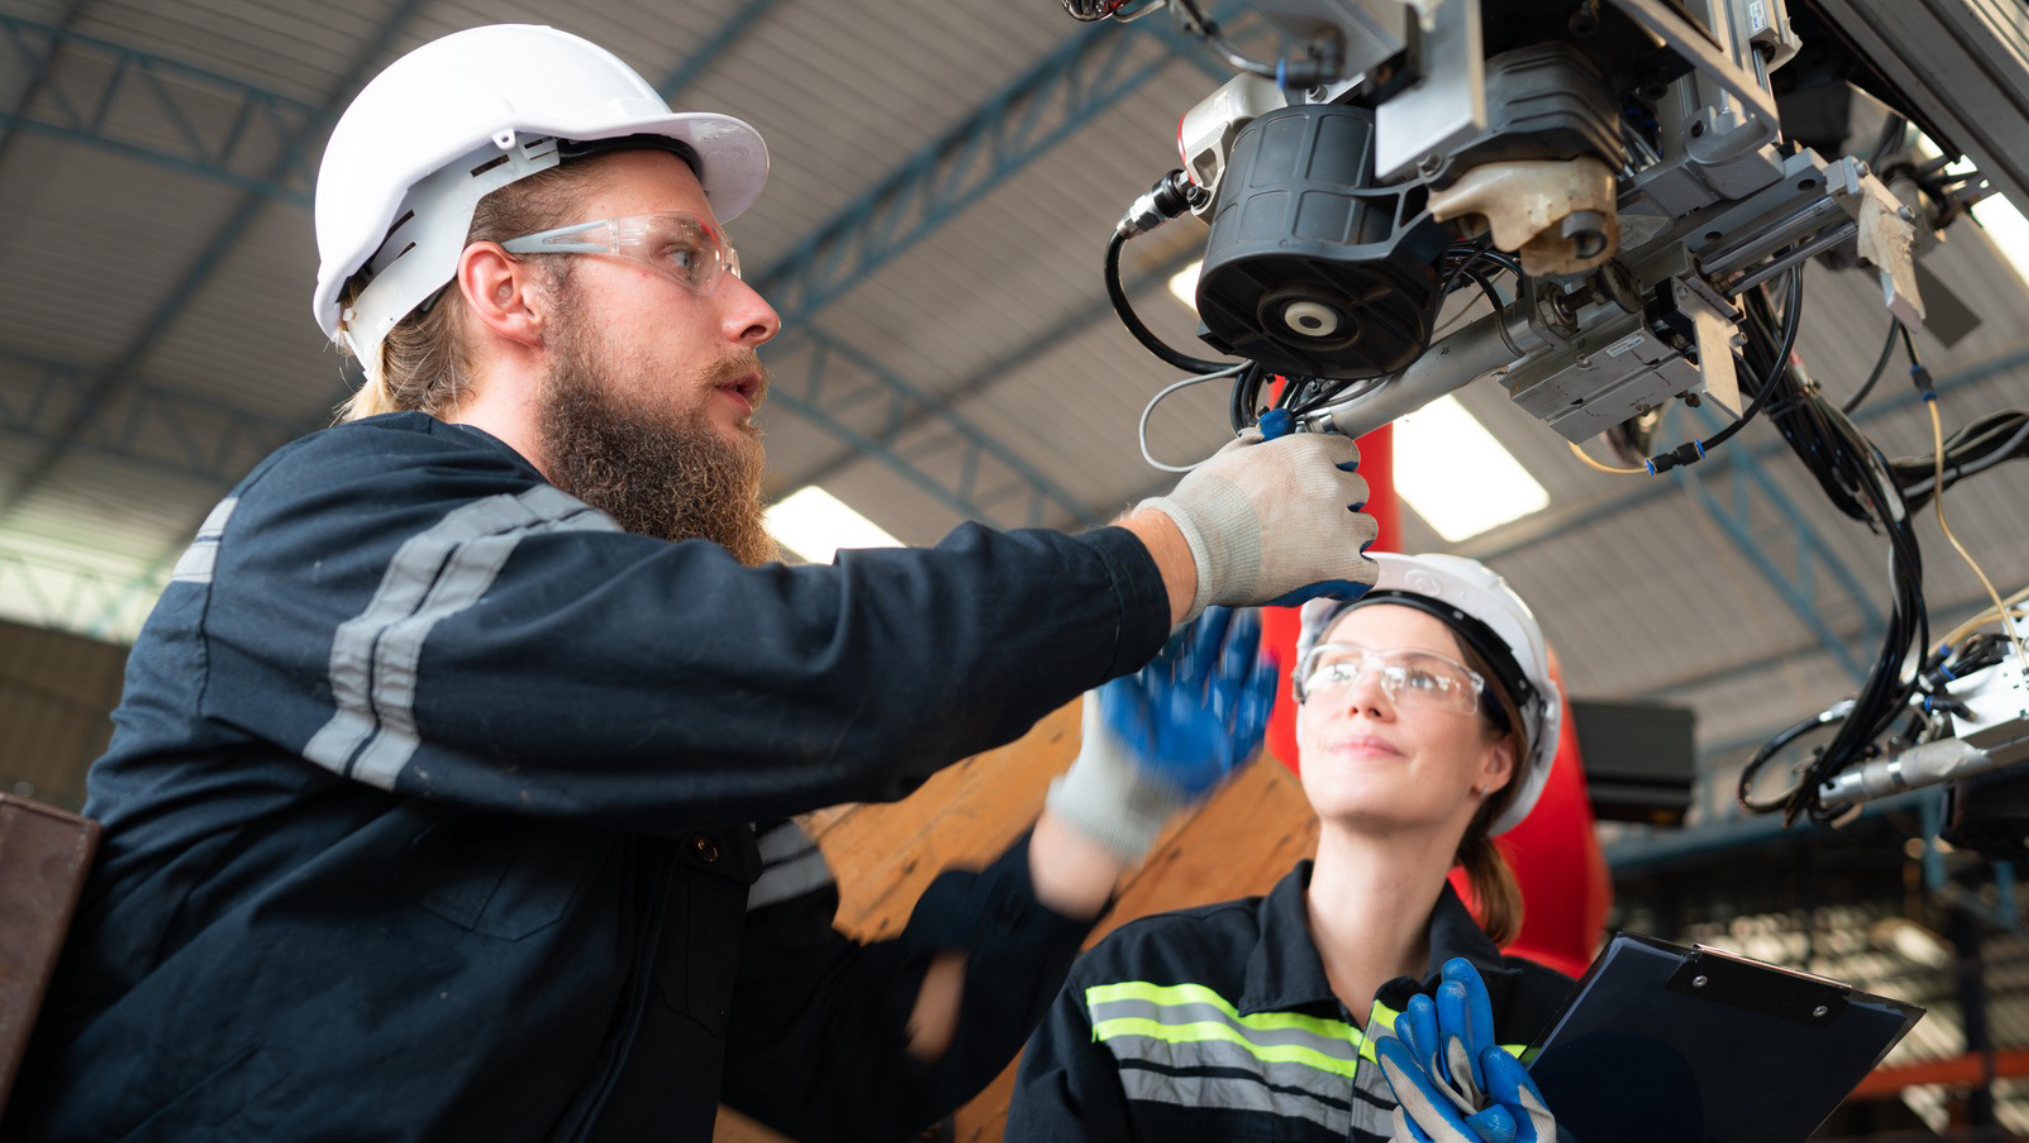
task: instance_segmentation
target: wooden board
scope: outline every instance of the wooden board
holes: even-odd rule
[[[1069,764],[1079,742],[1077,702],[1049,716],[1017,743],[964,761],[940,774],[902,804],[837,807],[807,816],[803,822],[827,853],[841,887],[838,927],[856,937],[873,940],[900,929],[924,887],[945,867],[985,865],[1034,822],[1051,779]],[[1143,865],[1126,875],[1115,907],[1094,932],[1094,942],[1127,920],[1167,910],[1265,892],[1301,858],[1313,853],[1318,829],[1296,778],[1272,759],[1263,757],[1195,812],[1172,824]],[[990,1143],[1001,1138],[1016,1067],[1012,1065],[956,1116],[958,1143]],[[722,1110],[715,1138],[720,1143],[778,1143],[781,1137],[729,1110]]]

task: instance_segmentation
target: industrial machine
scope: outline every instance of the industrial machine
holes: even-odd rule
[[[1909,330],[1926,321],[1920,254],[1984,195],[2029,189],[2029,16],[2016,7],[1935,0],[1271,0],[1221,6],[1202,0],[1062,0],[1079,20],[1171,19],[1236,73],[1180,118],[1178,169],[1164,175],[1123,215],[1106,252],[1108,294],[1133,336],[1192,380],[1232,380],[1232,429],[1364,433],[1482,378],[1574,445],[1600,435],[1632,467],[1656,473],[1697,462],[1758,416],[1772,421],[1839,510],[1885,538],[1894,601],[1882,648],[1860,694],[1772,739],[1742,775],[1741,803],[1753,810],[1833,822],[1867,798],[2029,759],[2029,652],[2013,634],[2014,601],[1992,594],[2000,635],[1973,623],[1936,644],[1925,610],[1913,514],[1958,480],[2029,450],[2029,411],[1996,412],[1947,437],[1931,403],[1937,451],[1921,457],[1887,458],[1849,419],[1901,345],[1919,391],[1930,387]],[[1792,351],[1804,310],[1802,265],[1812,258],[1877,280],[1887,334],[1874,375],[1842,401],[1826,395]],[[1187,213],[1207,227],[1196,298],[1202,340],[1225,360],[1165,344],[1134,313],[1120,279],[1123,244]],[[2020,856],[2029,833],[2029,778],[2019,813],[1969,813],[1954,828],[1985,853]],[[1677,402],[1716,404],[1731,420],[1704,440],[1657,442],[1661,409]],[[1772,798],[1755,792],[1765,764],[1802,740],[1822,740]],[[1856,93],[1881,115],[1881,127],[1864,153],[1842,154]],[[1439,312],[1459,290],[1483,297],[1486,313],[1447,332]]]

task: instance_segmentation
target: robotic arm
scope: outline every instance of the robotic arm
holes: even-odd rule
[[[1269,63],[1242,58],[1194,0],[1171,0],[1183,23],[1237,62],[1241,73],[1184,115],[1178,130],[1184,193],[1171,194],[1170,215],[1189,210],[1209,226],[1197,298],[1206,344],[1297,383],[1289,405],[1306,427],[1359,435],[1481,377],[1494,376],[1520,406],[1576,443],[1683,396],[1707,394],[1736,416],[1744,410],[1733,349],[1750,335],[1740,297],[1818,254],[1865,263],[1880,277],[1886,308],[1909,325],[1923,320],[1913,267],[1918,211],[1897,198],[1864,161],[1784,148],[1769,76],[1799,50],[1780,0],[1713,0],[1696,20],[1665,0],[1544,4],[1530,0],[1274,0],[1256,6],[1303,54]],[[1505,271],[1516,280],[1494,313],[1440,342],[1432,337],[1439,307],[1453,289],[1482,287]],[[1154,224],[1146,209],[1122,221],[1128,237]]]
[[[1134,19],[1166,12],[1237,73],[1181,118],[1180,163],[1120,219],[1106,258],[1109,294],[1131,332],[1166,362],[1195,375],[1233,375],[1235,432],[1263,419],[1268,378],[1283,378],[1272,427],[1360,435],[1483,377],[1572,444],[1604,433],[1623,458],[1654,473],[1695,462],[1765,411],[1838,509],[1886,537],[1896,599],[1876,668],[1856,698],[1772,741],[1747,774],[1808,727],[1836,726],[1835,737],[1774,802],[1741,797],[1748,809],[1832,821],[1866,797],[2029,758],[2029,663],[1967,658],[1966,646],[1931,649],[1912,513],[1945,484],[2029,450],[2029,412],[1984,417],[1925,457],[1886,458],[1812,382],[1792,352],[1803,309],[1802,264],[1811,259],[1872,274],[1922,390],[1929,384],[1906,330],[1924,321],[1915,261],[1942,227],[1994,189],[1983,176],[1946,174],[1948,159],[1917,156],[1908,143],[1911,125],[1952,153],[1961,139],[2018,190],[2010,131],[2029,137],[2029,68],[1966,67],[1997,123],[1933,79],[1941,44],[1966,53],[1979,36],[1900,33],[1982,18],[1936,0],[1795,0],[1735,0],[1252,0],[1230,31],[1208,15],[1209,0],[1063,0],[1080,19]],[[1118,276],[1123,243],[1188,212],[1208,227],[1196,298],[1202,341],[1238,362],[1197,357],[1161,343],[1134,315]],[[1867,155],[1824,156],[1795,136],[1840,146],[1850,85],[1885,103],[1888,123]],[[1714,402],[1734,418],[1711,437],[1652,451],[1654,425],[1670,401]],[[1776,97],[1829,77],[1834,127],[1785,132]],[[1492,303],[1486,315],[1440,338],[1438,310],[1456,290],[1476,291]],[[1778,77],[1786,64],[1807,69],[1805,79]]]

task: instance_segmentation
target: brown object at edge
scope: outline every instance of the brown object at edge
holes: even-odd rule
[[[58,957],[101,832],[98,823],[46,805],[0,793],[0,1109],[5,1106]]]

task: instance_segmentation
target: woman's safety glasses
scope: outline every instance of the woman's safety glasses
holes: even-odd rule
[[[660,272],[699,294],[712,294],[728,271],[735,278],[742,276],[737,253],[721,232],[700,218],[684,213],[654,213],[579,223],[509,239],[499,245],[514,254],[612,254],[626,257]]]
[[[1312,648],[1295,674],[1295,692],[1299,703],[1316,697],[1331,701],[1348,693],[1364,672],[1374,670],[1380,686],[1393,705],[1469,713],[1476,712],[1485,683],[1481,675],[1462,664],[1438,654],[1409,650],[1378,651],[1347,643],[1325,643]]]

